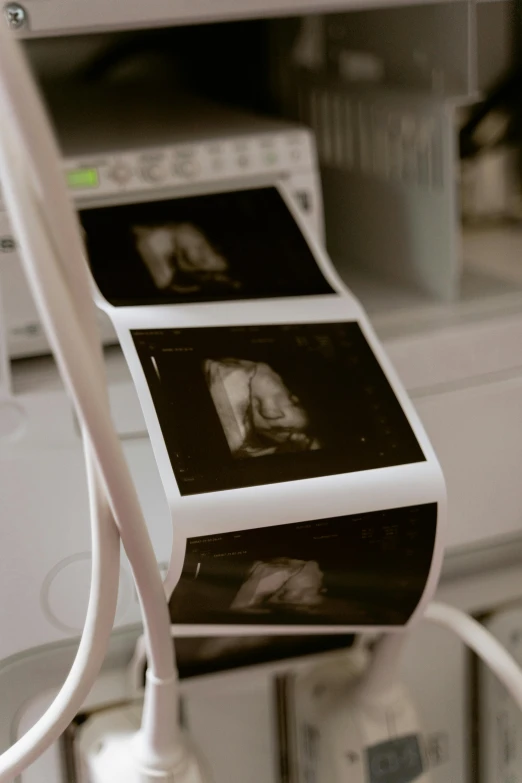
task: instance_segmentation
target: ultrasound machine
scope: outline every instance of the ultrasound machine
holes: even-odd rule
[[[232,783],[514,781],[520,779],[522,715],[520,464],[522,453],[522,280],[515,267],[519,227],[470,226],[460,221],[456,118],[494,72],[493,55],[504,47],[509,3],[352,4],[343,0],[283,0],[173,4],[160,0],[103,3],[99,0],[29,0],[4,4],[0,62],[0,99],[9,119],[0,137],[0,705],[0,780],[55,783],[118,780]],[[36,737],[76,658],[79,640],[92,618],[92,588],[97,556],[88,519],[103,523],[114,566],[122,537],[120,570],[97,602],[101,617],[115,602],[113,633],[91,639],[101,669],[93,672],[70,719],[46,741]],[[162,613],[176,675],[158,677],[152,584]],[[113,78],[82,78],[92,58],[115,69]],[[104,460],[104,428],[122,462]],[[132,537],[123,507],[146,523]],[[159,65],[142,53],[163,53]],[[85,398],[73,379],[85,379]]]

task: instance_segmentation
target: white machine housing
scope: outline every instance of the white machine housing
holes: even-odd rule
[[[346,8],[347,3],[340,0],[244,0],[240,3],[235,0],[220,0],[216,3],[209,0],[195,4],[186,3],[173,5],[169,0],[135,0],[131,3],[120,0],[114,0],[110,4],[100,0],[82,0],[72,3],[67,0],[49,0],[44,4],[34,0],[24,0],[20,3],[7,3],[4,8],[5,21],[23,37],[54,36],[81,32],[86,33],[110,30],[143,29],[149,27],[163,27],[168,25],[243,19],[309,13]],[[359,0],[354,6],[362,5]]]

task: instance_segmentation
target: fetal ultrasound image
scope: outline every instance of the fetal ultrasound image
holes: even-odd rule
[[[181,495],[186,495],[352,472],[422,461],[424,456],[405,415],[357,323],[336,323],[132,331],[132,336],[145,374]]]
[[[309,431],[310,418],[297,395],[287,387],[282,377],[268,364],[264,362],[232,358],[205,360],[203,366],[209,390],[232,455],[239,459],[263,456],[280,453],[321,449],[321,442]]]
[[[422,596],[431,565],[436,530],[437,512],[436,503],[418,506],[246,530],[188,539],[182,575],[170,598],[171,621],[176,624],[303,625],[373,626],[402,624],[407,622]]]
[[[319,269],[309,248],[279,192],[272,187],[148,202],[84,209],[80,213],[91,270],[98,286],[105,299],[114,306],[128,306],[326,294],[334,293]]]

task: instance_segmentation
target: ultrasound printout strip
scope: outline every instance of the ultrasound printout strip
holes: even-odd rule
[[[173,549],[166,587],[175,634],[198,657],[233,658],[252,648],[252,632],[263,638],[341,634],[403,626],[420,613],[434,591],[442,559],[442,530],[446,513],[445,487],[438,462],[415,411],[359,304],[346,288],[282,185],[183,198],[83,210],[81,217],[99,304],[111,317],[136,386],[173,521]]]
[[[211,302],[332,294],[334,290],[325,278],[298,227],[289,217],[288,209],[276,189],[270,188],[236,191],[113,206],[84,209],[80,214],[93,276],[103,297],[114,307]]]

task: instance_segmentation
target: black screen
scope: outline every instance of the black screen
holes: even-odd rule
[[[101,293],[114,306],[150,305],[329,294],[333,291],[316,264],[314,257],[279,192],[274,187],[131,204],[85,209],[80,212],[91,270]]]

